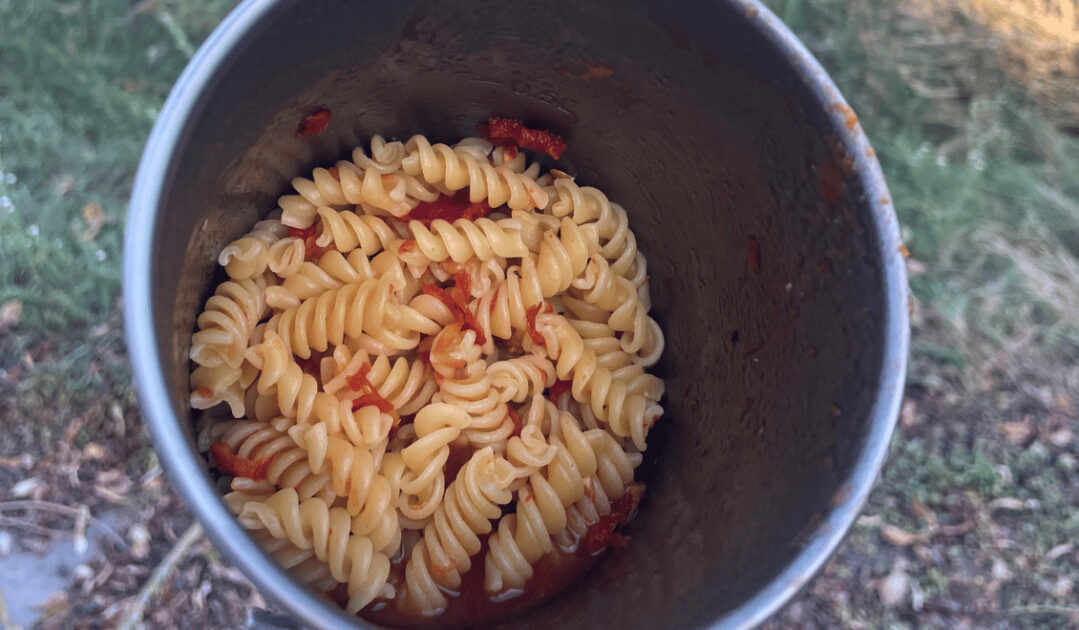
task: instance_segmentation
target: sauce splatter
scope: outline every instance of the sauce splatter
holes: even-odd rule
[[[746,245],[747,263],[750,269],[754,272],[759,273],[761,269],[761,248],[760,243],[756,236],[751,235],[746,238]]]
[[[822,199],[829,205],[834,205],[838,203],[845,190],[845,183],[842,174],[837,166],[832,161],[823,161],[818,170],[818,178],[819,192]]]
[[[331,115],[331,110],[323,108],[316,111],[304,118],[299,125],[296,132],[297,136],[317,135],[323,131],[329,123]]]
[[[566,148],[566,143],[558,136],[545,131],[537,130],[526,127],[520,122],[512,119],[492,117],[488,119],[488,123],[479,125],[478,129],[483,136],[494,144],[500,146],[515,146],[529,150],[545,153],[558,160]]]
[[[549,400],[557,404],[563,395],[571,390],[572,385],[572,381],[558,380],[549,388],[548,395]]]
[[[537,345],[541,346],[545,346],[545,338],[536,330],[536,318],[540,312],[550,313],[554,312],[553,306],[547,302],[541,302],[528,308],[526,314],[528,326],[528,333],[533,342]]]
[[[486,343],[486,337],[477,319],[468,307],[467,300],[463,295],[463,290],[455,290],[454,295],[447,293],[444,289],[433,283],[425,284],[422,290],[424,294],[433,296],[444,304],[452,313],[456,321],[464,327],[475,331],[477,344],[482,345]]]
[[[215,442],[209,446],[215,467],[223,473],[239,477],[249,478],[255,481],[265,480],[267,470],[272,460],[272,456],[258,461],[254,461],[248,458],[237,455],[233,450],[232,446],[225,442]]]
[[[833,110],[838,112],[843,116],[845,125],[848,129],[853,131],[858,123],[858,117],[851,107],[843,103],[835,103],[831,106]]]
[[[489,216],[492,210],[486,200],[472,203],[469,199],[469,192],[467,188],[458,191],[452,196],[442,195],[434,201],[425,201],[421,202],[401,219],[405,221],[417,220],[427,226],[437,219],[445,220],[451,223],[459,219],[474,220]]]
[[[330,248],[317,245],[317,240],[321,234],[318,223],[307,228],[289,228],[289,235],[303,241],[306,261],[317,261]]]

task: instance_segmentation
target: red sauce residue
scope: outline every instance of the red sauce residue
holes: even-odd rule
[[[844,118],[844,124],[848,129],[853,131],[858,123],[858,118],[855,112],[847,105],[843,103],[834,103],[831,108],[840,113]]]
[[[640,484],[633,484],[624,495],[613,504],[611,513],[600,518],[599,522],[591,525],[582,540],[582,546],[590,553],[596,553],[611,545],[616,528],[626,523],[636,511],[644,491],[644,486]]]
[[[353,401],[352,406],[353,412],[366,406],[376,406],[383,413],[392,414],[395,428],[400,422],[400,418],[396,413],[393,405],[381,395],[367,377],[371,369],[371,365],[364,363],[356,373],[346,377],[346,382],[352,391],[366,391],[363,395]]]
[[[519,415],[512,407],[507,407],[507,414],[514,426],[513,436],[520,436],[523,426],[522,421]]]
[[[830,161],[823,161],[818,170],[818,176],[819,192],[821,197],[827,204],[832,205],[837,204],[841,198],[846,186],[842,175],[838,167]]]
[[[210,452],[215,466],[223,473],[239,477],[249,478],[255,481],[260,481],[266,478],[267,469],[272,460],[272,456],[258,461],[253,461],[245,457],[238,456],[227,442],[214,442],[210,447]]]
[[[900,244],[898,249],[899,253],[903,256],[904,259],[909,258],[911,254],[908,248],[904,244]]]
[[[482,345],[486,343],[486,337],[477,319],[468,307],[467,298],[462,294],[468,284],[463,287],[455,287],[453,296],[436,284],[430,283],[423,286],[423,293],[434,297],[442,302],[452,313],[456,321],[464,327],[475,331],[477,344]]]
[[[546,153],[555,159],[559,158],[566,148],[566,143],[558,136],[545,131],[536,130],[526,127],[518,121],[512,119],[492,117],[488,119],[488,123],[479,125],[478,129],[483,136],[494,144],[501,146],[515,146],[529,150]]]
[[[526,313],[528,326],[528,333],[534,343],[540,346],[545,346],[545,338],[536,329],[536,321],[537,315],[541,312],[550,313],[554,312],[553,306],[547,302],[540,302],[540,303],[528,308]]]
[[[455,322],[448,325],[436,336],[429,352],[429,355],[433,355],[438,358],[443,363],[453,368],[461,368],[465,367],[466,363],[463,359],[455,359],[450,357],[449,353],[457,343],[459,343],[463,335],[463,325],[459,322]],[[436,380],[441,376],[436,373],[435,376]]]
[[[195,390],[194,394],[200,397],[205,398],[212,398],[214,394],[213,390],[207,387],[200,387]]]
[[[548,394],[548,399],[557,404],[563,395],[571,390],[572,385],[572,381],[557,380],[549,389]]]
[[[604,547],[597,553],[590,553],[582,542],[574,542],[567,551],[556,546],[555,550],[539,559],[533,566],[533,575],[521,590],[491,594],[484,589],[485,559],[488,547],[484,536],[481,551],[473,557],[471,569],[463,574],[460,587],[455,591],[442,589],[449,602],[447,608],[441,615],[425,617],[402,601],[391,602],[386,600],[377,600],[359,613],[365,619],[388,627],[409,628],[469,628],[486,627],[498,622],[505,622],[556,595],[567,587],[579,576],[587,572],[603,554]],[[613,506],[619,516],[614,521],[619,525],[632,516],[644,486],[634,486]],[[404,585],[403,572],[411,553],[403,553],[391,560],[391,584]],[[610,546],[628,543],[629,537],[613,532],[609,538]],[[339,589],[328,594],[341,604],[347,601],[347,590]],[[452,447],[447,469],[456,456]],[[448,474],[447,485],[451,481]]]
[[[746,396],[744,400],[742,406],[740,415],[740,419],[744,419],[749,412],[752,408],[754,402],[754,398]]]
[[[316,242],[321,233],[318,223],[304,229],[289,227],[289,235],[303,241],[305,252],[305,260],[310,261],[317,261],[330,248],[318,246]]]
[[[425,201],[421,202],[401,219],[405,221],[417,220],[429,227],[435,219],[441,219],[452,223],[459,219],[474,221],[479,218],[488,217],[493,210],[486,201],[470,202],[468,188],[457,191],[453,196],[442,195],[434,201]]]
[[[746,238],[746,245],[747,263],[750,269],[754,272],[759,273],[761,269],[761,248],[760,243],[756,236],[751,235]]]
[[[340,182],[340,175],[338,167],[332,167],[327,169],[329,173],[336,181]]]
[[[816,270],[821,273],[829,273],[832,271],[832,267],[830,259],[826,257],[824,257],[817,262],[815,266]]]
[[[319,134],[324,130],[329,123],[331,115],[331,110],[322,108],[316,111],[304,118],[301,122],[296,132],[296,136],[303,136]]]

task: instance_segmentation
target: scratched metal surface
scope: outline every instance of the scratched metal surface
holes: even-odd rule
[[[210,496],[213,483],[190,443],[187,349],[196,315],[215,281],[214,262],[221,248],[270,210],[293,176],[339,158],[376,133],[403,139],[415,132],[446,141],[473,134],[475,124],[492,114],[516,117],[562,134],[570,144],[560,166],[625,206],[649,264],[654,312],[669,342],[658,372],[667,380],[666,416],[651,434],[645,476],[650,487],[627,548],[606,559],[576,588],[514,622],[515,627],[611,625],[625,627],[745,626],[776,607],[819,566],[864,500],[890,432],[905,361],[905,280],[897,260],[898,236],[875,161],[841,98],[760,4],[732,0],[705,7],[687,1],[657,8],[644,3],[554,1],[543,7],[478,1],[358,3],[246,2],[236,20],[206,45],[217,55],[203,59],[187,100],[171,113],[172,143],[158,142],[159,178],[141,175],[132,213],[151,213],[127,248],[148,247],[152,336],[129,334],[133,345],[152,344],[161,357],[139,381],[163,459],[219,545],[270,594],[313,622],[329,614],[316,599],[307,599],[260,555]],[[316,137],[295,137],[296,123],[317,106],[333,110],[328,130]],[[156,384],[169,400],[147,400]]]

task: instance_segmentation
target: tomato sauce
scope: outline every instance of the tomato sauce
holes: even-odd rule
[[[512,119],[491,117],[486,124],[481,124],[478,129],[484,137],[495,145],[509,147],[518,147],[529,150],[546,153],[555,159],[559,158],[566,148],[566,142],[557,135],[544,131],[528,128],[518,121]]]
[[[486,200],[472,203],[469,198],[470,191],[466,188],[456,192],[453,196],[441,195],[434,201],[423,201],[400,219],[404,221],[416,220],[429,227],[436,219],[442,219],[451,223],[459,219],[474,220],[489,216],[493,210]]]
[[[472,567],[463,576],[458,591],[442,590],[449,601],[446,609],[441,615],[425,616],[401,600],[374,602],[360,612],[360,616],[376,623],[397,628],[453,628],[482,627],[510,619],[550,599],[564,590],[603,556],[609,547],[622,548],[629,538],[621,535],[615,529],[625,524],[635,513],[644,489],[643,485],[633,484],[624,496],[612,505],[612,513],[591,526],[581,539],[572,541],[568,548],[560,548],[556,543],[554,552],[544,556],[533,565],[533,575],[522,589],[507,589],[498,593],[488,593],[485,588],[485,557],[488,549],[485,536],[480,553],[472,558]],[[411,553],[399,553],[392,560],[390,583],[401,587],[404,583],[404,568]]]
[[[268,467],[272,460],[272,456],[256,461],[237,455],[229,444],[225,442],[215,442],[209,446],[215,467],[223,473],[239,477],[243,477],[258,481],[265,480]]]

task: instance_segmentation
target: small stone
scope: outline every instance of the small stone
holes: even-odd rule
[[[878,594],[882,603],[885,607],[892,608],[897,607],[905,601],[907,593],[909,589],[909,578],[903,569],[896,567],[893,568],[891,572],[879,581],[877,587]]]
[[[140,523],[137,523],[128,530],[128,538],[131,544],[131,553],[137,559],[141,560],[145,558],[149,555],[150,547],[150,534],[145,525]]]
[[[18,482],[11,488],[11,492],[14,497],[19,498],[27,497],[36,491],[42,484],[41,480],[35,477],[31,477]]]

